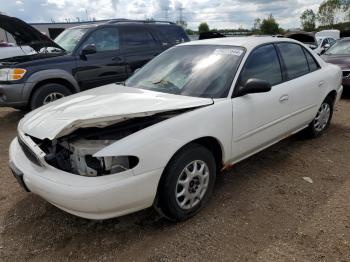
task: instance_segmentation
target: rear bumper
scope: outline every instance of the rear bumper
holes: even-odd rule
[[[19,144],[17,138],[11,143],[10,150],[10,158],[11,168],[18,172],[23,178],[24,187],[33,193],[38,195],[59,208],[69,213],[82,217],[90,219],[106,219],[123,215],[138,211],[152,206],[155,198],[159,180],[162,173],[162,169],[156,170],[135,176],[132,171],[127,171],[119,174],[101,177],[84,177],[68,173],[54,168],[50,166],[41,167],[34,164],[26,157]]]
[[[24,84],[0,84],[0,107],[19,107],[27,105],[27,101],[23,98]]]

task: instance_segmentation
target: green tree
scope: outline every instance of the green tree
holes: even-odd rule
[[[199,33],[202,34],[200,33],[205,33],[210,32],[210,30],[208,24],[205,22],[204,22],[200,24],[198,28]]]
[[[280,31],[279,25],[276,21],[272,14],[271,13],[268,17],[262,20],[260,29],[263,34],[274,35],[274,34],[278,34]]]
[[[300,18],[303,30],[306,31],[314,31],[316,28],[316,15],[312,9],[306,9],[302,14]]]
[[[342,0],[324,0],[319,7],[317,18],[321,25],[333,25],[335,22],[335,18],[337,10],[340,8],[340,1]]]
[[[256,18],[254,21],[253,27],[252,30],[254,34],[258,34],[260,33],[261,25],[261,20],[260,18]]]

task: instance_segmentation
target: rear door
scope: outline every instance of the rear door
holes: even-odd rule
[[[297,125],[302,126],[308,124],[315,117],[319,104],[322,99],[321,96],[325,92],[321,90],[326,88],[326,82],[327,80],[323,74],[321,69],[317,62],[308,50],[296,43],[280,43],[276,45],[278,46],[286,73],[287,81],[291,83],[292,87],[290,91],[290,97],[293,102],[292,105],[293,122]]]
[[[126,64],[127,74],[128,76],[132,75],[135,70],[140,68],[144,66],[148,62],[156,56],[162,51],[160,44],[151,33],[144,25],[124,25],[120,26],[121,36],[121,40],[123,52]]]
[[[75,76],[80,86],[83,90],[111,83],[119,82],[123,81],[127,78],[125,61],[121,50],[120,33],[116,26],[111,27],[99,28],[89,34],[81,46],[77,54],[77,68],[75,74]],[[96,46],[97,52],[94,54],[85,55],[85,56],[80,55],[80,51],[87,45],[92,44]]]
[[[233,113],[233,142],[232,146],[233,156],[233,161],[238,161],[242,158],[255,152],[258,150],[267,146],[286,135],[293,127],[290,122],[291,109],[292,107],[290,98],[291,86],[289,83],[285,83],[279,57],[275,47],[272,43],[257,48],[251,52],[241,72],[236,88],[241,88],[250,79],[255,78],[268,81],[272,86],[272,90],[266,93],[250,94],[232,99]]]

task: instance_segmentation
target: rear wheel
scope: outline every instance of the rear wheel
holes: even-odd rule
[[[312,138],[314,138],[318,137],[324,133],[324,132],[330,125],[333,114],[333,108],[334,104],[333,100],[329,97],[327,97],[322,104],[318,111],[316,116],[312,122],[311,122],[306,130],[307,135]]]
[[[215,182],[216,174],[216,167],[215,160],[211,152],[204,147],[196,144],[192,144],[183,149],[175,155],[167,167],[160,182],[158,200],[159,206],[162,212],[170,219],[176,221],[183,221],[193,216],[206,205],[212,193]]]
[[[34,92],[30,102],[30,106],[31,110],[33,110],[37,108],[67,96],[71,95],[72,93],[68,88],[63,85],[54,83],[50,83],[42,86]]]

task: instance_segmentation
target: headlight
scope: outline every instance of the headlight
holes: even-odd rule
[[[19,68],[2,68],[4,69],[0,69],[0,81],[14,81],[19,80],[23,78],[27,71],[27,70]]]

